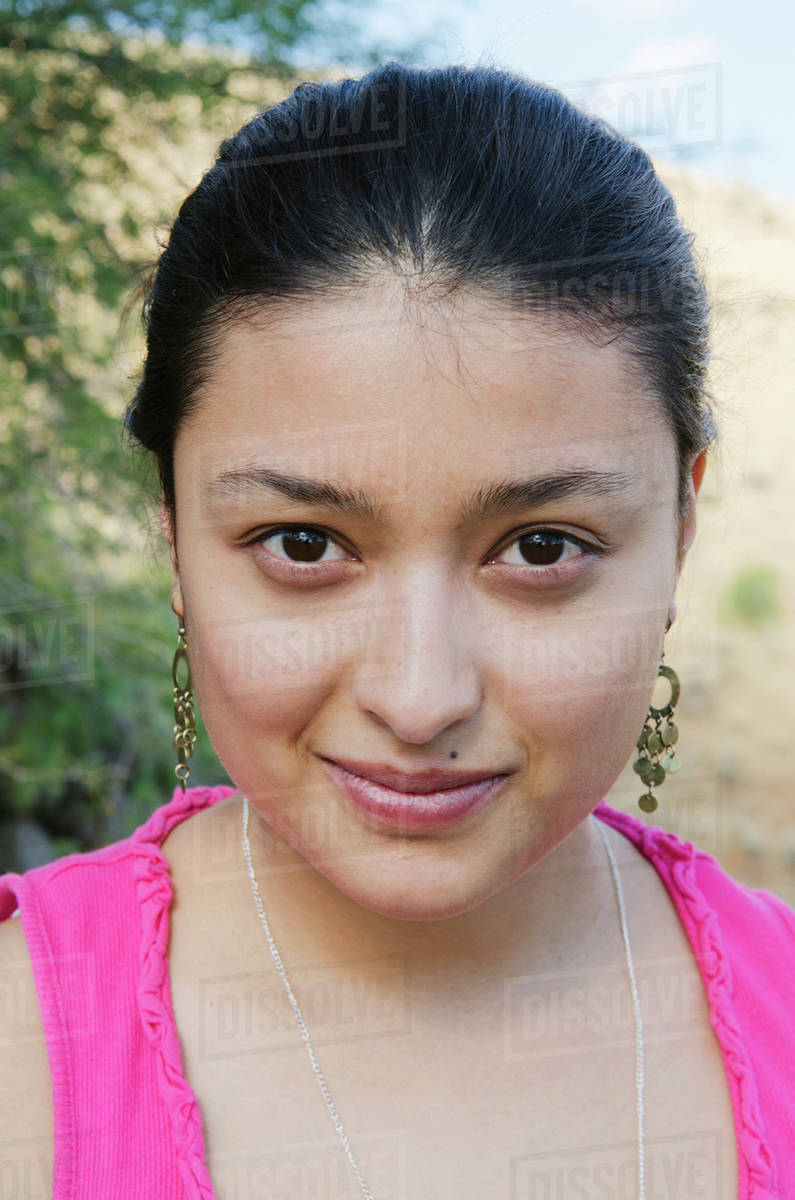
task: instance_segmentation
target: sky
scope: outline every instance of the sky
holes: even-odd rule
[[[684,161],[708,174],[745,183],[795,204],[795,103],[791,89],[795,72],[795,3],[791,0],[757,0],[752,4],[727,0],[563,0],[534,4],[527,0],[409,0],[384,0],[362,20],[361,28],[398,41],[427,34],[428,50],[417,66],[456,64],[500,66],[557,87],[573,100],[630,134],[653,155]]]

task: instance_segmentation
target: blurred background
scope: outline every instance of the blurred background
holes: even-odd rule
[[[699,497],[699,527],[677,593],[678,617],[666,640],[666,659],[683,682],[677,717],[682,770],[657,789],[660,808],[647,819],[712,853],[737,879],[795,902],[795,799],[790,752],[795,713],[795,369],[795,147],[788,90],[795,7],[763,0],[753,8],[708,2],[688,11],[684,0],[571,0],[533,8],[518,0],[404,0],[399,5],[313,0],[174,2],[0,2],[0,373],[0,872],[32,866],[123,837],[170,797],[175,786],[171,662],[176,642],[168,557],[157,523],[156,479],[150,465],[123,445],[119,422],[141,364],[140,287],[181,201],[211,163],[220,142],[260,108],[281,98],[303,79],[359,74],[388,56],[426,67],[454,63],[502,66],[551,84],[648,148],[691,230],[712,297],[715,320],[712,380],[721,437]],[[214,755],[199,716],[191,783],[229,783]],[[629,761],[607,802],[637,816],[639,787]]]

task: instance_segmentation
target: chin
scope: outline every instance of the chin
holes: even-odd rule
[[[315,864],[329,882],[352,901],[360,906],[385,917],[407,921],[422,922],[438,921],[460,915],[476,907],[502,887],[502,882],[478,888],[471,874],[460,880],[452,879],[445,885],[440,883],[438,866],[426,872],[419,868],[415,871],[403,860],[396,869],[400,878],[393,878],[385,871],[352,878],[320,864]]]

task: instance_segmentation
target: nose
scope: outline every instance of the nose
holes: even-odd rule
[[[402,742],[418,744],[430,742],[449,728],[472,719],[480,709],[483,687],[478,658],[478,639],[474,621],[459,583],[438,572],[429,573],[427,567],[403,578],[399,589],[382,595],[372,616],[371,635],[356,664],[352,682],[353,699],[359,709],[387,724]]]

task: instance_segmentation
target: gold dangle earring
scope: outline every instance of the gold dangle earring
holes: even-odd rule
[[[190,769],[186,760],[192,756],[197,736],[194,717],[190,670],[186,647],[186,631],[184,625],[180,620],[177,645],[172,664],[172,673],[174,689],[175,722],[173,739],[178,758],[175,774],[180,782],[184,794],[190,775]],[[185,685],[180,685],[178,678],[179,664],[184,661],[187,677]]]
[[[649,789],[639,797],[639,807],[646,813],[656,811],[658,802],[652,790],[654,786],[663,783],[667,774],[675,774],[681,767],[681,761],[674,748],[679,736],[679,730],[673,719],[674,707],[680,696],[680,681],[674,670],[663,664],[664,652],[663,648],[657,677],[664,676],[670,684],[671,694],[667,704],[656,708],[650,705],[644,726],[636,743],[639,754],[632,767]]]

